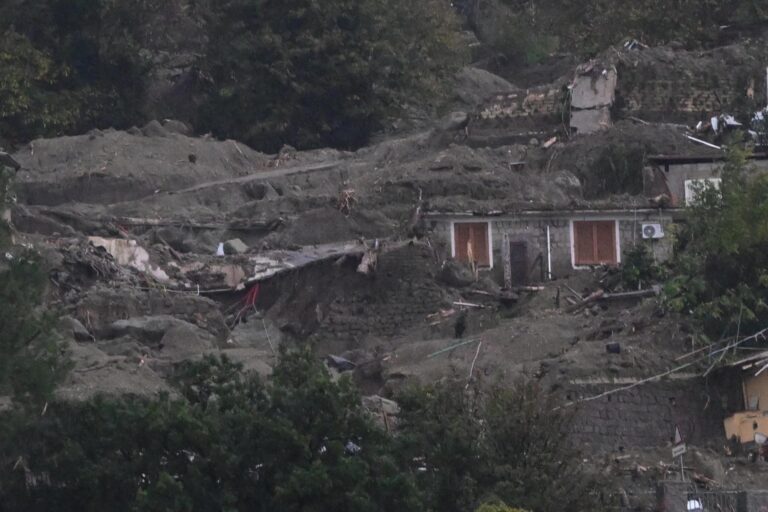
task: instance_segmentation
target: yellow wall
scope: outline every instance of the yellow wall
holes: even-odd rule
[[[745,376],[744,381],[744,391],[745,409],[750,410],[754,409],[750,406],[754,403],[754,398],[757,398],[757,410],[768,410],[768,371],[756,377],[752,376]]]
[[[743,412],[737,413],[730,417],[725,419],[724,422],[727,440],[734,436],[742,443],[754,442],[754,434],[758,432],[768,436],[768,411],[755,411],[753,412]]]

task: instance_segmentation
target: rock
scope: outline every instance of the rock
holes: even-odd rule
[[[242,254],[246,253],[249,249],[247,245],[238,238],[224,242],[224,248],[225,254],[231,255]]]
[[[146,137],[167,137],[168,133],[162,125],[156,120],[152,120],[144,126],[141,130],[142,134]]]
[[[163,121],[162,127],[169,133],[174,133],[182,135],[189,136],[193,134],[191,128],[184,123],[180,121],[171,119],[167,119]]]
[[[125,320],[119,320],[113,323],[110,327],[110,337],[115,338],[127,335],[132,336],[142,341],[148,342],[152,344],[159,344],[165,335],[171,328],[182,325],[192,325],[168,315],[157,316],[136,317]]]
[[[170,328],[163,336],[160,343],[160,348],[157,355],[173,362],[180,362],[198,356],[211,349],[215,348],[216,344],[210,335],[206,332],[191,324],[185,323],[181,323]]]
[[[496,94],[515,91],[516,89],[512,84],[500,77],[482,69],[470,67],[466,67],[457,73],[455,80],[455,94],[460,102],[470,107],[470,112],[480,105],[489,97]]]
[[[475,277],[468,267],[456,261],[447,261],[441,270],[439,277],[441,281],[451,286],[460,288],[475,284]]]
[[[71,334],[76,341],[82,342],[93,341],[94,337],[90,333],[83,325],[80,321],[70,316],[65,316],[60,319],[60,328],[65,334],[69,335]]]
[[[451,154],[446,152],[441,152],[429,166],[429,169],[435,171],[445,171],[453,169],[457,164],[455,157]]]
[[[463,111],[456,111],[450,113],[441,120],[440,123],[439,128],[444,131],[457,131],[466,127],[469,122],[469,115]]]

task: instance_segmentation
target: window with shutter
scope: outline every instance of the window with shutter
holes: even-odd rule
[[[488,223],[460,223],[458,222],[453,224],[454,228],[454,246],[455,252],[454,257],[459,261],[467,263],[474,261],[479,266],[489,267],[491,265],[490,258],[490,245]]]
[[[588,265],[607,264],[611,265],[618,264],[616,244],[616,221],[573,221],[573,235],[574,257],[576,265]]]

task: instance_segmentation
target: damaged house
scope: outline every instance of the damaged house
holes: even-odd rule
[[[726,156],[721,152],[713,154],[677,155],[660,155],[648,157],[648,164],[644,171],[644,192],[647,197],[666,201],[671,206],[680,207],[689,205],[694,201],[699,189],[708,183],[719,188],[720,179],[720,172],[726,160]],[[749,164],[755,171],[763,173],[768,171],[768,154],[762,153],[755,153],[749,157]]]
[[[623,254],[640,243],[646,245],[658,261],[665,261],[672,256],[675,212],[648,208],[627,209],[534,210],[485,214],[430,213],[427,218],[434,232],[443,244],[446,255],[461,262],[476,264],[479,269],[491,272],[498,281],[515,286],[566,276],[576,270],[598,265],[619,265]]]
[[[766,370],[768,366],[768,352],[760,352],[730,364],[728,368],[731,372],[735,372],[741,383],[741,393],[743,401],[742,409],[723,420],[727,439],[734,439],[743,445],[764,445],[768,439],[768,374]]]

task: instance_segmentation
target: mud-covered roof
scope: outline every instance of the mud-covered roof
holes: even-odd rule
[[[655,155],[647,157],[649,162],[657,164],[676,164],[680,165],[684,164],[701,163],[721,162],[727,159],[726,154],[681,154],[677,155]],[[761,152],[750,155],[747,159],[754,160],[768,160],[768,153]]]

